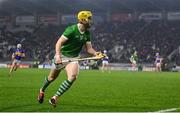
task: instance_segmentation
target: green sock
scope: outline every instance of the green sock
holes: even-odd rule
[[[49,85],[52,81],[49,81],[47,77],[46,77],[43,85],[41,89],[44,93],[45,90]]]
[[[71,86],[73,82],[72,80],[72,82],[68,80],[64,80],[66,81],[63,81],[58,90],[55,94],[55,96],[60,96],[68,90]]]

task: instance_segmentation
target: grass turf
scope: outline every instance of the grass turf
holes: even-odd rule
[[[40,88],[43,83],[45,76],[47,76],[50,70],[40,69],[20,69],[13,73],[12,77],[7,77],[8,69],[0,69],[0,112],[10,112],[14,111],[23,112],[70,112],[130,112],[148,112],[162,110],[160,109],[179,108],[180,106],[180,73],[166,72],[137,72],[117,71],[113,71],[110,73],[103,73],[99,71],[80,71],[77,81],[73,85],[59,100],[57,107],[55,108],[49,105],[48,101],[51,96],[55,93],[61,83],[66,77],[64,70],[59,76],[48,88],[45,95],[45,100],[43,104],[39,104],[37,101],[37,96]]]

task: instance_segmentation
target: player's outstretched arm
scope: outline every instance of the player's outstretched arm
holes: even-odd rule
[[[11,57],[13,61],[15,58],[15,54],[13,53]]]
[[[99,57],[99,59],[100,59],[105,57],[105,55],[100,52],[95,51],[92,46],[91,42],[87,42],[85,46],[87,53],[88,53],[94,56]]]
[[[96,56],[97,52],[93,49],[91,42],[86,42],[85,47],[87,53],[91,55]]]

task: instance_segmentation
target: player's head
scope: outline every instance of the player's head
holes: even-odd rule
[[[159,56],[159,53],[157,51],[156,56]]]
[[[80,11],[77,16],[78,20],[79,23],[83,24],[86,28],[90,28],[92,24],[92,15],[91,11]]]
[[[104,50],[103,53],[106,54],[107,54],[107,50]]]
[[[23,46],[21,44],[17,44],[17,48],[19,49]]]

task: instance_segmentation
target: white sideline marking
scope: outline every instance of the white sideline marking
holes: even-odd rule
[[[180,109],[180,108],[171,108],[169,109],[161,110],[153,112],[153,113],[157,113],[170,112],[175,111],[179,109]]]

